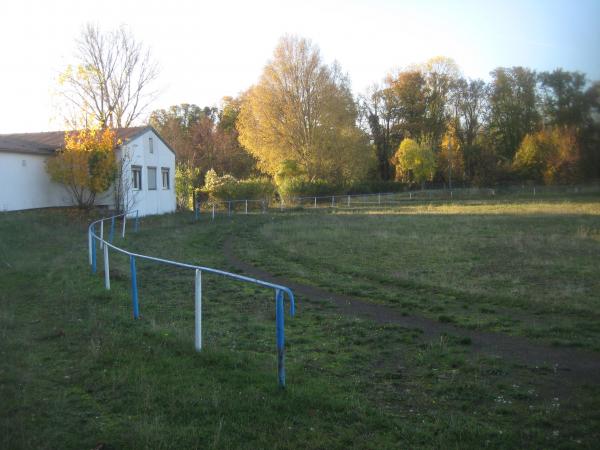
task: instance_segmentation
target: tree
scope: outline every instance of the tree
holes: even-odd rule
[[[378,170],[381,179],[388,179],[391,175],[390,157],[403,139],[409,138],[422,142],[428,142],[434,150],[439,151],[442,138],[446,130],[451,112],[450,105],[451,94],[460,72],[454,60],[443,57],[435,57],[420,65],[388,75],[383,88],[373,88],[371,92],[362,99],[361,106],[371,133],[372,140],[376,150]]]
[[[452,181],[461,180],[464,178],[464,166],[463,147],[460,140],[458,139],[456,130],[453,126],[449,126],[442,139],[438,156],[437,167],[442,176],[443,179],[448,182],[449,188],[452,189]]]
[[[200,156],[194,147],[193,137],[195,128],[205,115],[211,116],[216,113],[213,109],[208,107],[202,108],[194,104],[185,104],[174,105],[166,109],[155,110],[150,115],[149,122],[175,151],[177,158],[177,162],[189,167],[200,167]]]
[[[544,128],[538,132],[526,135],[515,156],[513,167],[525,177],[535,181],[542,181],[547,184],[564,183],[571,183],[579,181],[581,173],[579,165],[580,161],[579,143],[577,137],[577,131],[572,127],[557,127]]]
[[[76,64],[68,66],[59,78],[60,93],[75,110],[75,115],[64,118],[75,127],[79,127],[78,119],[82,117],[101,127],[128,127],[138,119],[153,98],[154,92],[150,91],[151,84],[155,81],[159,73],[157,64],[153,61],[148,50],[135,40],[132,34],[123,27],[104,33],[96,25],[87,24],[83,30],[80,37],[77,41]]]
[[[436,167],[435,154],[431,146],[423,145],[412,139],[407,138],[403,140],[394,156],[393,160],[396,170],[396,179],[403,182],[413,183],[423,183],[428,180],[432,180]]]
[[[93,205],[97,194],[107,191],[115,180],[116,165],[115,148],[121,143],[116,139],[116,135],[113,130],[106,128],[102,130],[94,129],[86,129],[74,132],[65,132],[65,147],[59,150],[56,156],[48,159],[46,169],[52,180],[65,185],[72,196],[75,203],[81,208],[89,209]]]
[[[420,66],[419,68],[425,81],[425,97],[426,111],[423,138],[430,143],[437,152],[440,148],[442,138],[446,131],[447,125],[450,115],[450,104],[451,94],[460,76],[460,72],[456,63],[450,58],[439,56],[430,59]]]
[[[370,132],[375,151],[378,178],[382,180],[390,180],[393,176],[393,167],[390,161],[394,149],[400,141],[396,137],[397,130],[396,115],[394,111],[388,91],[377,86],[373,86],[370,91],[360,99],[360,112]]]
[[[417,70],[410,70],[397,73],[394,77],[390,76],[385,80],[389,88],[384,93],[388,98],[388,102],[392,105],[396,118],[398,143],[405,138],[420,140],[424,137],[426,130],[427,98],[426,87],[426,81],[421,71]]]
[[[339,180],[340,177],[359,176],[366,170],[371,153],[366,138],[356,126],[357,110],[347,79],[336,64],[330,66],[323,64],[317,47],[305,39],[287,36],[281,39],[275,50],[273,58],[266,66],[258,83],[245,94],[237,121],[240,142],[258,161],[259,169],[271,175],[275,175],[283,161],[294,160],[303,168],[311,179]]]
[[[186,173],[189,168],[197,171],[200,185],[208,169],[213,168],[219,173],[227,173],[239,178],[244,178],[252,175],[255,171],[256,162],[249,153],[242,148],[238,141],[235,126],[239,109],[235,110],[239,103],[236,99],[225,98],[221,109],[214,107],[202,107],[186,104],[172,106],[166,110],[155,110],[150,117],[150,123],[164,138],[176,152],[178,164],[183,164],[182,173]]]
[[[461,78],[455,81],[453,92],[452,101],[454,110],[453,117],[453,125],[458,139],[461,145],[465,147],[472,146],[487,120],[489,111],[489,92],[488,87],[483,80],[477,79],[468,79]]]
[[[585,75],[579,72],[569,72],[561,69],[557,69],[551,72],[543,72],[539,74],[539,79],[542,91],[542,103],[545,123],[551,125],[583,127],[589,119],[591,105],[585,90],[586,80]]]
[[[585,175],[589,178],[600,178],[600,81],[595,81],[586,91],[586,97],[590,107],[590,116],[587,124],[583,129],[580,136],[582,149],[582,164]]]
[[[521,67],[498,68],[491,72],[492,82],[490,97],[490,116],[489,131],[491,140],[497,151],[498,155],[506,161],[512,161],[513,157],[525,135],[536,130],[539,124],[539,114],[537,108],[538,99],[536,89],[537,78],[534,71]]]

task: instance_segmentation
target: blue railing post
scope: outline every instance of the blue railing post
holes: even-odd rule
[[[109,242],[113,243],[114,238],[115,223],[115,219],[114,215],[111,219],[111,226],[109,236]]]
[[[93,273],[97,273],[97,240],[101,241],[104,252],[104,268],[105,288],[110,290],[109,248],[117,252],[128,255],[130,259],[132,305],[133,319],[140,319],[136,263],[136,259],[148,260],[189,269],[194,269],[196,273],[195,292],[195,307],[196,313],[195,322],[195,346],[198,350],[202,347],[201,328],[201,304],[202,300],[201,283],[201,273],[204,271],[255,284],[272,288],[275,292],[276,320],[276,341],[278,365],[278,383],[280,387],[285,388],[285,343],[284,320],[284,296],[288,296],[290,303],[290,316],[295,316],[295,304],[293,292],[287,287],[237,274],[216,269],[188,264],[130,252],[110,244],[96,235],[96,225],[107,218],[93,222],[88,229],[88,239],[90,262]],[[120,214],[109,218],[114,219],[123,217],[123,229],[125,229],[126,214]],[[111,225],[117,221],[111,220]]]
[[[285,387],[285,344],[284,321],[283,291],[277,288],[276,293],[276,340],[278,364],[278,378],[279,386],[283,388]]]
[[[89,263],[90,267],[92,264],[92,234],[91,227],[88,227],[88,247]]]
[[[136,233],[139,229],[139,210],[136,210],[136,214],[134,230]]]
[[[96,245],[95,230],[95,226],[93,226],[92,229],[92,244],[91,248],[92,252],[92,273],[96,274],[97,270],[97,256]]]
[[[139,311],[138,296],[137,281],[136,270],[135,257],[132,255],[130,255],[131,280],[132,286],[132,293],[133,315],[134,319],[139,319]]]

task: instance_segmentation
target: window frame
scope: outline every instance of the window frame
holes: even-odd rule
[[[132,190],[137,191],[141,191],[142,189],[142,166],[138,165],[133,165],[131,166],[132,178]],[[139,182],[139,186],[137,188],[136,185],[136,177]],[[137,173],[137,178],[136,176]]]
[[[162,189],[165,190],[170,190],[170,168],[168,167],[161,167],[161,171]],[[165,173],[167,176],[166,175],[166,180],[167,182],[165,187],[165,185]]]
[[[148,180],[147,184],[148,188],[149,191],[153,191],[157,190],[157,167],[155,166],[148,166],[147,169],[147,174]],[[154,172],[154,187],[151,187],[151,180],[150,171],[153,170]]]

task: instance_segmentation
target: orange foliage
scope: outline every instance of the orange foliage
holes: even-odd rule
[[[114,149],[120,144],[113,130],[107,128],[102,130],[90,129],[85,129],[78,131],[65,133],[65,145],[63,149],[59,150],[57,156],[49,159],[47,163],[47,170],[52,180],[64,184],[70,192],[79,207],[88,208],[93,205],[96,195],[109,189],[115,178],[117,166]]]

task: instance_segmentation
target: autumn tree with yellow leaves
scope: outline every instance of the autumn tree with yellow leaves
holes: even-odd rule
[[[87,209],[93,206],[97,194],[107,191],[114,181],[117,170],[117,164],[115,154],[115,150],[119,143],[114,130],[107,129],[86,129],[65,133],[65,143],[64,148],[58,150],[56,156],[48,159],[46,169],[52,180],[65,185],[78,207]]]
[[[336,182],[344,182],[361,178],[370,166],[373,153],[368,144],[368,137],[356,126],[357,110],[347,79],[336,64],[329,66],[322,62],[318,47],[305,39],[287,36],[281,39],[275,50],[273,59],[266,66],[258,83],[243,96],[241,109],[237,122],[240,143],[258,160],[259,168],[274,177],[286,161],[295,161],[311,180],[319,179]]]
[[[401,143],[392,160],[396,170],[396,180],[408,183],[422,183],[432,180],[436,169],[436,160],[434,151],[431,145],[421,143],[409,138],[405,138]]]

